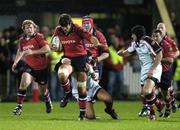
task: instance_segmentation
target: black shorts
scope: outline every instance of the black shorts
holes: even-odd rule
[[[48,69],[49,68],[47,68],[40,70],[35,70],[26,64],[25,63],[24,71],[22,72],[26,72],[33,76],[36,82],[37,82],[41,85],[43,85],[47,84],[48,80],[48,71],[49,73]]]
[[[71,58],[63,56],[62,59],[65,58],[67,58],[71,60],[71,64],[74,70],[74,71],[79,72],[87,72],[86,62],[87,64],[88,62],[88,57],[87,56],[83,56]],[[61,66],[62,65],[61,60],[56,64],[55,69],[55,71],[58,72],[59,66]]]
[[[155,77],[147,77],[145,80],[149,79],[153,81],[156,86],[159,84],[158,78],[157,80]],[[141,87],[144,87],[144,84],[141,84]]]
[[[159,87],[163,90],[168,90],[168,89],[172,84],[172,69],[167,70],[169,71],[163,72],[162,73],[161,77],[161,81],[162,82],[158,83],[158,87]]]

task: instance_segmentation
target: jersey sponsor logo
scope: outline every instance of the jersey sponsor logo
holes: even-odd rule
[[[34,46],[32,45],[28,45],[23,47],[23,51],[25,51],[25,50],[34,48]]]
[[[89,48],[90,47],[94,47],[94,44],[85,44],[85,46]]]
[[[63,43],[61,44],[73,44],[77,42],[74,40],[70,40],[62,41],[64,40],[60,41]]]

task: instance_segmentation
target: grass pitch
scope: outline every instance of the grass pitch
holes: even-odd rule
[[[180,112],[179,110],[175,113],[172,114],[170,118],[166,119],[167,118],[161,118],[157,117],[157,120],[153,121],[148,121],[147,117],[141,118],[137,116],[139,111],[141,108],[141,102],[127,102],[117,101],[114,103],[114,107],[120,118],[119,120],[112,120],[111,117],[104,112],[104,104],[100,102],[95,102],[95,107],[96,115],[101,118],[97,120],[78,121],[78,117],[79,113],[78,104],[75,102],[70,102],[66,108],[60,108],[59,103],[55,102],[53,104],[54,108],[51,114],[45,114],[45,107],[44,103],[28,103],[26,101],[23,105],[23,112],[21,116],[14,116],[12,113],[13,108],[16,106],[16,103],[0,103],[0,130],[180,130]]]

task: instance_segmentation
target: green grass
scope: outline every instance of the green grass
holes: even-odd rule
[[[94,120],[78,121],[78,116],[79,112],[77,103],[71,101],[66,108],[59,108],[59,104],[54,102],[54,109],[52,113],[48,114],[45,114],[44,103],[29,103],[25,102],[23,106],[23,112],[21,116],[14,116],[12,113],[13,108],[16,106],[16,103],[0,103],[0,130],[180,130],[180,111],[178,111],[170,116],[172,117],[168,119],[162,118],[158,118],[154,121],[148,121],[147,117],[141,118],[137,116],[137,114],[141,108],[141,102],[120,102],[118,101],[114,103],[114,107],[119,115],[121,120],[112,120],[109,115],[104,112],[104,104],[100,102],[95,103],[95,107],[96,115],[101,117],[99,120]]]

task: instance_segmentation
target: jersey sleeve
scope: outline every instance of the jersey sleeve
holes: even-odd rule
[[[173,41],[175,40],[170,39],[170,40],[172,47],[173,52],[174,52],[178,51],[178,47],[177,47],[175,42]]]
[[[146,37],[145,36],[144,41],[148,43],[156,54],[157,54],[162,50],[159,44],[155,41],[149,37]]]
[[[171,58],[175,57],[174,56],[173,50],[171,45],[164,40],[163,42],[164,46],[163,51],[164,51],[163,56]]]
[[[81,27],[77,25],[75,25],[76,34],[77,32],[78,34],[81,38],[88,40],[89,42],[92,36],[92,34],[88,32],[84,29]]]
[[[98,31],[97,32],[96,36],[99,41],[102,45],[103,46],[102,51],[104,52],[108,52],[108,47],[106,39],[102,33]]]
[[[135,51],[135,42],[132,42],[131,44],[127,49],[128,52],[131,53]]]
[[[157,42],[154,41],[150,44],[154,52],[157,54],[162,50],[160,46],[159,46]]]

